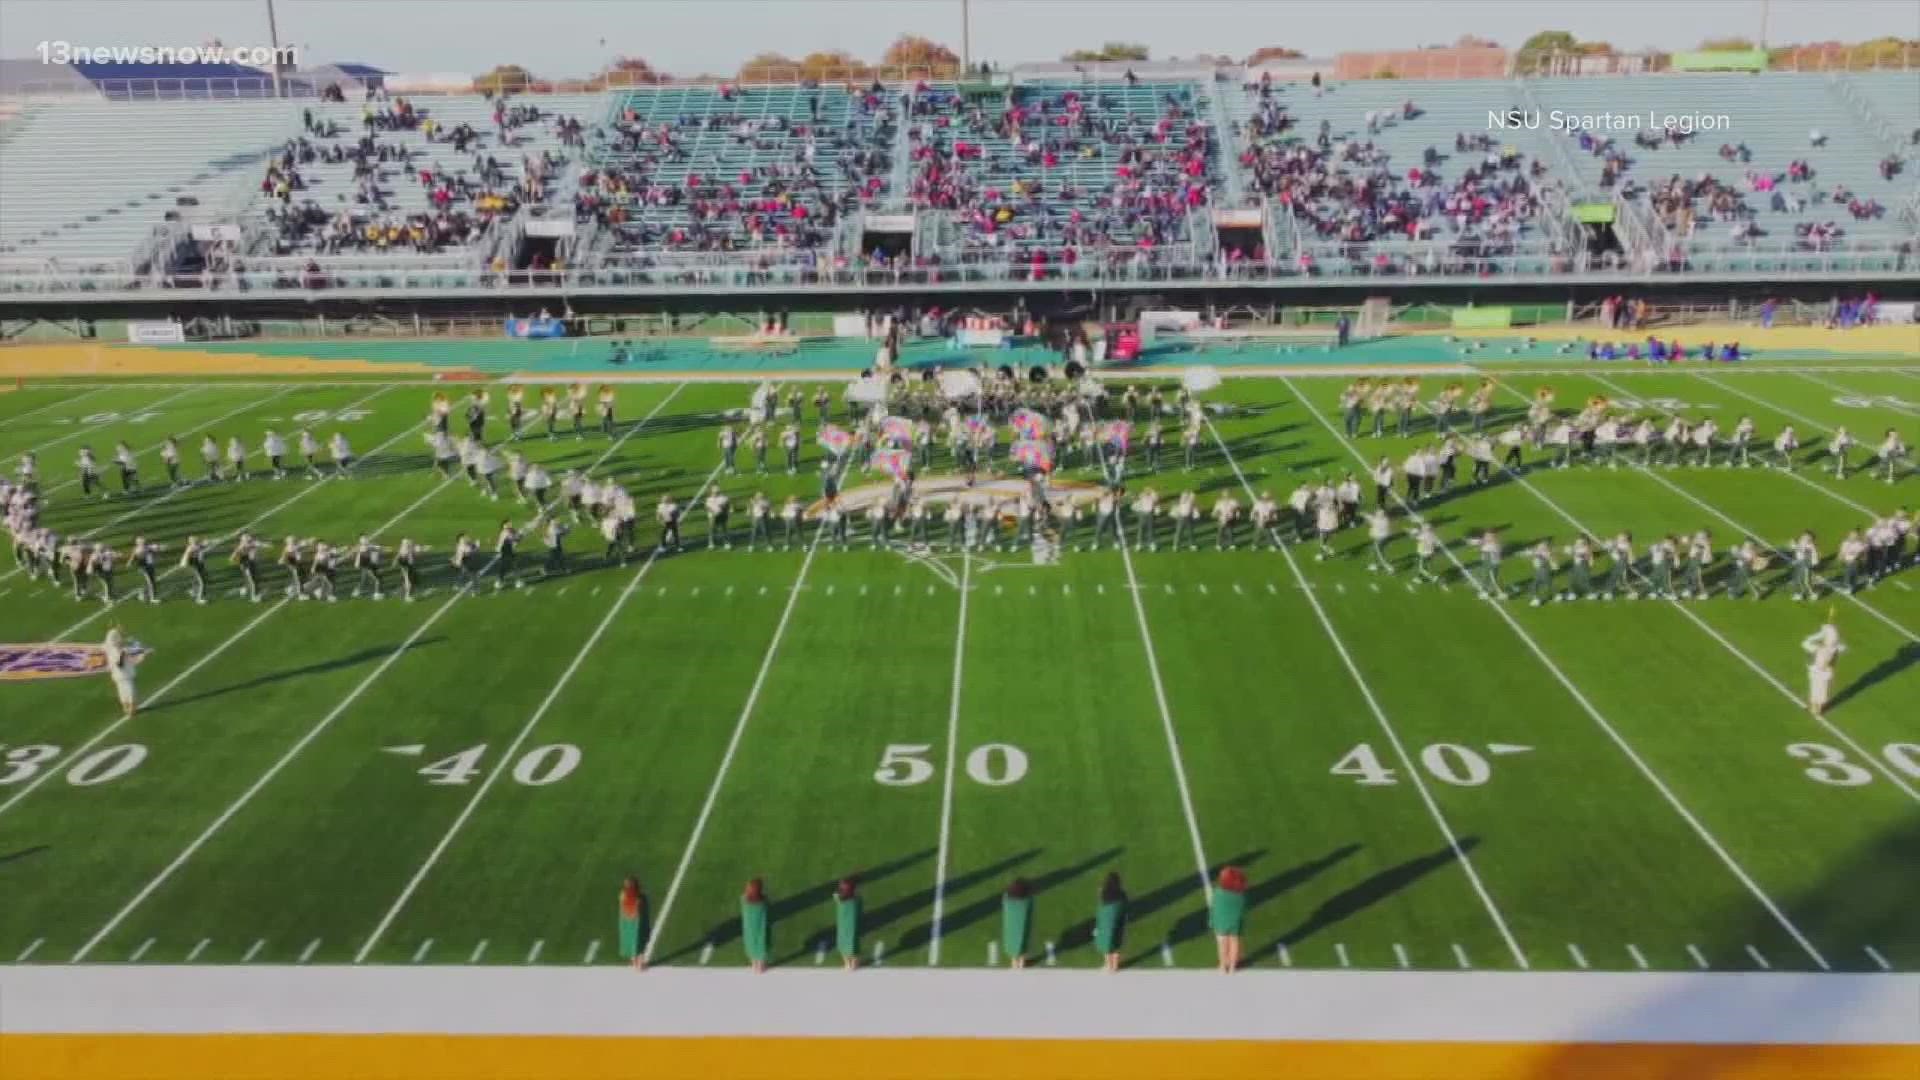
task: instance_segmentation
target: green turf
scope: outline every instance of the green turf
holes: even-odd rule
[[[1132,898],[1126,961],[1147,969],[1211,964],[1202,874],[1236,862],[1251,878],[1248,959],[1259,967],[1595,970],[1920,969],[1919,699],[1920,578],[1911,569],[1850,600],[1571,603],[1497,610],[1455,576],[1444,590],[1369,573],[1359,532],[1340,536],[1335,557],[1247,550],[1154,551],[1067,551],[1055,566],[999,551],[911,560],[891,551],[705,551],[704,515],[690,516],[689,553],[604,567],[589,529],[570,538],[577,572],[522,589],[457,595],[441,568],[453,534],[531,515],[431,473],[418,432],[426,386],[287,384],[30,387],[0,396],[0,459],[39,447],[52,526],[116,541],[231,533],[410,536],[435,545],[433,592],[418,602],[244,603],[222,553],[211,605],[187,603],[183,572],[168,575],[164,605],[82,603],[0,566],[0,640],[97,642],[111,620],[156,649],[139,676],[151,707],[124,725],[99,679],[0,683],[0,960],[142,962],[614,963],[614,892],[626,873],[643,878],[658,924],[657,963],[740,964],[735,901],[745,878],[763,876],[774,898],[780,962],[813,965],[833,923],[828,887],[845,874],[864,882],[869,961],[975,967],[997,959],[999,893],[1016,874],[1038,887],[1035,962],[1095,966],[1088,926],[1101,878],[1121,873]],[[1801,470],[1535,468],[1419,505],[1450,545],[1497,525],[1511,546],[1592,533],[1712,530],[1721,552],[1747,530],[1775,545],[1813,527],[1826,551],[1865,515],[1920,501],[1920,479],[1832,478],[1815,451]],[[1722,421],[1752,413],[1764,440],[1791,421],[1811,448],[1842,423],[1869,442],[1890,425],[1920,443],[1920,366],[1874,371],[1500,373],[1502,420],[1547,382],[1565,405],[1602,393]],[[1413,440],[1340,438],[1336,378],[1235,380],[1206,397],[1227,406],[1191,474],[1171,463],[1133,486],[1285,494],[1305,478],[1407,453]],[[663,384],[622,389],[620,438],[530,442],[528,455],[560,468],[597,464],[637,494],[646,539],[659,493],[817,494],[817,449],[799,476],[716,475],[715,429],[742,387]],[[200,433],[257,435],[305,414],[348,432],[366,461],[354,480],[265,479],[167,492],[151,447],[176,432],[196,477]],[[1849,643],[1829,727],[1806,716],[1800,642],[1833,603]],[[120,437],[142,450],[146,495],[81,502],[69,481],[82,442],[105,456]],[[1392,774],[1377,784],[1332,768],[1369,759]],[[73,783],[128,757],[145,759],[106,782]],[[1391,556],[1412,555],[1399,514]]]

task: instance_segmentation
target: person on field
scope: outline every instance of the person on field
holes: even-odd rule
[[[1846,649],[1830,611],[1828,621],[1813,634],[1802,640],[1801,647],[1809,656],[1807,701],[1811,714],[1817,718],[1823,717],[1828,704],[1838,656]]]
[[[1006,953],[1010,967],[1016,969],[1025,969],[1030,946],[1034,901],[1030,884],[1023,878],[1014,878],[1005,891],[1002,902],[1001,937],[1002,950]]]
[[[834,898],[834,906],[837,950],[842,959],[845,970],[852,971],[858,967],[860,956],[860,937],[863,914],[863,902],[857,891],[857,880],[851,876],[839,881]]]
[[[741,940],[753,971],[757,974],[766,972],[771,948],[771,912],[762,879],[755,877],[747,882],[740,903]]]
[[[649,930],[650,913],[647,898],[636,876],[627,876],[620,891],[618,907],[618,934],[620,955],[637,971],[644,971],[646,966],[646,953],[650,935]]]
[[[116,626],[110,628],[105,638],[103,647],[108,673],[115,689],[124,717],[131,720],[137,712],[137,695],[135,683],[135,659],[132,646],[126,639],[120,627]]]
[[[1115,972],[1119,970],[1127,923],[1127,897],[1118,873],[1110,872],[1103,881],[1098,897],[1093,934],[1096,947],[1103,957],[1104,969],[1108,972]]]
[[[1240,967],[1245,909],[1246,875],[1240,867],[1230,865],[1223,868],[1220,872],[1209,903],[1209,926],[1216,938],[1220,972],[1231,973]]]

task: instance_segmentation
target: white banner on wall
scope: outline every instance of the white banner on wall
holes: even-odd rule
[[[128,321],[127,326],[128,341],[134,344],[151,345],[184,343],[186,339],[182,324],[176,321]]]

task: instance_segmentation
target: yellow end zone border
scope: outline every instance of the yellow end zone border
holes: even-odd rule
[[[1892,1046],[1779,1046],[1640,1044],[1428,1043],[963,1039],[713,1038],[367,1035],[36,1035],[0,1037],[0,1073],[12,1080],[140,1077],[149,1080],[207,1080],[214,1077],[382,1080],[552,1078],[578,1080],[641,1076],[829,1078],[840,1080],[907,1076],[1022,1080],[1029,1077],[1122,1080],[1176,1077],[1310,1077],[1319,1080],[1430,1080],[1447,1077],[1504,1080],[1611,1077],[1749,1080],[1910,1080],[1920,1073],[1920,1048]]]

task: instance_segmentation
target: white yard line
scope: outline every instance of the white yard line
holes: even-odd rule
[[[1637,945],[1629,943],[1626,947],[1626,950],[1638,969],[1643,971],[1649,969],[1649,964],[1645,957]]]
[[[355,955],[354,964],[363,963],[463,828],[485,797],[519,755],[522,746],[556,702],[657,561],[662,549],[655,548],[634,574],[521,729],[419,867]],[[717,467],[692,498],[695,505],[720,472]]]
[[[947,864],[949,859],[958,749],[958,736],[963,684],[964,655],[970,587],[971,552],[963,552],[952,676],[950,690],[950,704],[939,823],[935,889],[933,897],[928,965],[937,967],[940,962]]]
[[[111,527],[165,503],[177,496],[193,489],[198,485],[191,484],[172,488],[155,498],[143,500],[140,504],[79,536],[75,539],[91,539]],[[320,481],[305,486],[301,491],[266,513],[270,514],[300,498],[333,477],[329,474]],[[413,430],[409,427],[368,452],[363,460],[371,458]],[[385,387],[373,394],[343,406],[341,411],[356,408],[385,392]],[[0,576],[0,581],[4,581],[23,571],[19,568]],[[168,570],[165,576],[170,576],[179,569],[175,567]],[[69,481],[61,487],[72,485],[73,481]],[[158,448],[158,443],[147,451]]]
[[[1759,534],[1652,470],[1634,466],[1675,492],[1744,534],[1759,539]],[[1920,636],[1855,595],[1832,590],[1912,642],[1920,642]],[[1872,517],[1880,516],[1869,507],[1853,502],[1838,493],[1795,472],[1789,472],[1788,475],[1821,492]],[[1785,554],[1772,543],[1762,540],[1771,549],[1778,553]],[[1610,385],[1603,379],[1595,379],[1605,385]],[[1512,393],[1519,394],[1519,391],[1508,388]]]
[[[16,957],[13,963],[20,964],[26,963],[39,949],[45,942],[44,937],[35,939]]]
[[[1179,742],[1139,586],[1126,541],[1123,535],[1118,545],[1130,586],[1129,591],[1147,661],[1157,709],[1160,717],[1199,879],[1205,900],[1210,904],[1213,898],[1208,862]]]
[[[1305,576],[1288,545],[1280,543],[1280,551],[1331,644],[1398,758],[1404,773],[1412,782],[1418,794],[1520,969],[1527,970],[1530,963],[1466,850],[1422,777],[1421,771],[1406,750],[1397,732],[1325,611],[1314,591],[1308,588]],[[1250,498],[1258,497],[1211,418],[1206,421],[1210,433],[1222,451],[1225,459]],[[1290,394],[1318,419],[1319,412],[1283,377]]]
[[[98,436],[102,434],[107,425],[100,425],[89,427],[77,427],[75,431],[30,449],[36,456],[43,456],[47,450],[72,441],[90,436]],[[130,411],[136,413],[170,404],[182,397],[194,392],[198,388],[188,387],[161,399],[141,406]],[[43,491],[43,496],[79,482],[75,479]],[[288,392],[293,388],[287,388],[255,404],[258,404]],[[150,450],[157,449],[160,444],[156,443]],[[11,454],[10,457],[18,458],[20,454]]]
[[[1872,398],[1876,395],[1846,387],[1815,375],[1802,372],[1797,374],[1800,378],[1833,391],[1855,397]],[[1867,411],[1882,410],[1901,416],[1910,418],[1920,415],[1911,407],[1882,402],[1878,402],[1870,406]]]
[[[1795,705],[1797,710],[1809,709],[1807,702],[1772,674],[1754,658],[1736,645],[1698,615],[1684,600],[1669,596],[1667,603]],[[1892,783],[1915,801],[1920,802],[1920,795],[1877,755],[1870,753],[1825,717],[1815,717],[1815,722],[1835,737],[1847,743],[1855,752],[1868,760]],[[1756,534],[1652,469],[1632,464],[1631,469],[1649,477],[1748,536]],[[1503,468],[1514,480],[1577,530],[1589,536],[1600,536],[1523,476]],[[1523,400],[1528,400],[1521,391],[1501,383],[1502,387]],[[1603,380],[1596,380],[1618,393],[1620,389]]]
[[[31,410],[0,420],[0,429],[4,427],[47,411],[64,406],[70,406],[89,397],[104,392],[108,387],[98,387],[94,389],[73,397],[65,398]]]
[[[662,939],[666,921],[683,884],[756,705],[804,585],[805,579],[817,551],[819,533],[809,546],[794,585],[724,752],[656,919],[646,952],[646,959],[650,961],[655,948]]]
[[[1786,929],[1823,971],[1830,967],[1815,947],[1716,838],[1564,672],[1497,598],[1488,599],[1487,605],[1505,623],[1635,767],[1782,927]],[[1368,466],[1365,458],[1287,378],[1282,378],[1290,393],[1331,436],[1357,459],[1363,469]],[[1466,570],[1450,547],[1442,544],[1442,551],[1464,575]],[[1423,516],[1396,496],[1406,513],[1416,521],[1425,523]],[[1408,763],[1409,775],[1418,776]]]
[[[202,938],[189,953],[186,958],[185,963],[192,964],[200,957],[211,943],[211,939]]]
[[[1864,953],[1884,972],[1891,972],[1893,968],[1883,955],[1871,946],[1864,946]]]

